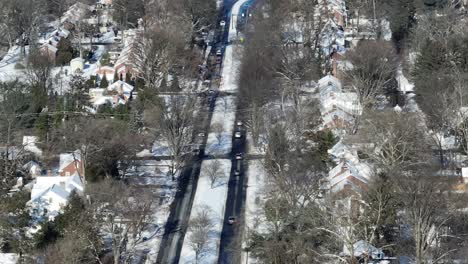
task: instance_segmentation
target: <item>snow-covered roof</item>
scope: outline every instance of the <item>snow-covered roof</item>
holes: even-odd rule
[[[41,47],[42,49],[46,49],[52,51],[53,53],[57,52],[58,49],[54,46],[48,43],[44,43]]]
[[[350,160],[356,160],[357,158],[357,152],[349,146],[344,143],[342,139],[339,142],[335,144],[332,148],[328,150],[328,154],[330,155],[334,158],[338,160],[343,160],[341,159]]]
[[[347,184],[358,189],[362,188],[357,184],[357,181],[363,185],[367,185],[372,175],[372,171],[368,164],[354,160],[348,160],[346,161],[342,161],[334,168],[330,171],[328,177],[329,187],[332,192],[337,192],[343,189]]]
[[[107,104],[108,103],[112,103],[113,101],[113,97],[111,96],[104,96],[100,97],[96,98],[96,99],[93,103],[94,106],[98,106]]]
[[[60,154],[59,171],[61,171],[70,164],[76,161],[81,161],[81,155],[79,150],[78,150],[71,153],[64,153]]]
[[[366,255],[370,256],[374,259],[381,259],[385,256],[382,250],[375,247],[366,241],[362,240],[359,241],[355,243],[354,242],[353,248],[354,256],[356,257],[360,257]],[[348,256],[351,254],[348,247],[347,248],[346,245],[343,248],[343,255]]]
[[[131,85],[123,81],[119,80],[113,83],[114,84],[109,85],[107,89],[110,91],[116,91],[122,93],[126,93],[130,94],[134,89],[135,88]]]
[[[340,80],[330,74],[325,76],[318,81],[319,89],[319,90],[326,89],[327,89],[328,86],[333,86],[341,92],[342,87],[341,82]]]
[[[77,192],[81,192],[85,189],[79,175],[75,174],[71,176],[41,176],[36,178],[33,188],[31,192],[31,199],[33,200],[40,196],[51,188],[56,185],[61,186],[65,191],[70,192],[77,189]]]

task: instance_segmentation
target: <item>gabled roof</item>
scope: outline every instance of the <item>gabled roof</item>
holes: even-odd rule
[[[329,89],[330,86],[334,87],[334,90],[341,92],[342,88],[341,81],[335,77],[331,75],[326,75],[318,81],[319,89],[319,91],[326,90],[324,89]]]
[[[372,172],[370,167],[366,164],[358,161],[358,160],[352,161],[342,161],[334,168],[329,172],[328,180],[329,184],[329,187],[334,193],[343,189],[345,185],[350,185],[358,189],[361,189],[361,186],[367,185],[371,177]]]
[[[113,91],[118,91],[124,93],[131,93],[134,89],[135,88],[131,85],[123,81],[119,80],[115,82],[108,86],[108,90]]]
[[[48,43],[44,43],[41,47],[41,49],[46,49],[53,52],[54,53],[56,53],[58,49],[52,45]]]
[[[81,155],[79,150],[77,150],[71,153],[64,153],[60,154],[60,160],[59,167],[59,171],[61,171],[70,164],[74,162],[75,160],[77,161],[81,161]]]

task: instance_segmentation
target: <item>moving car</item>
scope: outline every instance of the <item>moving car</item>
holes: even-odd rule
[[[230,216],[228,219],[228,223],[231,225],[235,223],[236,221],[236,217],[234,216]]]
[[[236,124],[238,126],[242,126],[243,124],[243,122],[241,121],[237,121]]]
[[[240,131],[236,131],[234,135],[235,138],[241,138],[242,136],[241,132]]]
[[[221,20],[220,22],[220,26],[223,27],[225,27],[226,23],[224,20]]]
[[[243,154],[241,153],[239,153],[235,155],[235,159],[238,160],[242,160],[243,158]]]
[[[223,55],[222,54],[222,52],[221,48],[218,48],[216,51],[216,55],[219,56]]]

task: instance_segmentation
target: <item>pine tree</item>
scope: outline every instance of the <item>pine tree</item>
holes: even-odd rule
[[[172,81],[171,84],[170,90],[173,92],[180,92],[181,90],[181,89],[178,78],[177,76],[174,76]]]
[[[104,75],[100,82],[100,86],[98,87],[103,88],[107,88],[109,85],[106,75]]]
[[[50,128],[49,117],[50,116],[46,113],[41,113],[38,118],[37,118],[35,123],[36,135],[42,140],[47,141],[47,135]]]

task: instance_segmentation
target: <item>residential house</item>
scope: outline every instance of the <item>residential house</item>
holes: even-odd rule
[[[37,162],[33,161],[30,161],[28,162],[22,166],[22,168],[23,170],[28,172],[30,176],[34,178],[40,176],[42,173],[42,168]]]
[[[114,80],[115,70],[113,67],[109,66],[102,66],[99,64],[96,70],[96,75],[101,79],[105,76],[108,81]]]
[[[59,168],[58,172],[60,176],[69,176],[77,174],[78,175],[82,178],[84,177],[84,166],[81,157],[81,152],[78,150],[75,151],[70,153],[64,153],[60,154]]]
[[[367,263],[379,263],[383,264],[386,263],[390,263],[390,261],[386,259],[383,250],[375,247],[366,241],[360,240],[353,244],[351,249],[350,246],[346,245],[343,246],[343,252],[339,255],[345,256],[349,256],[353,255],[360,263],[364,263],[367,259]]]
[[[129,74],[134,77],[140,76],[142,73],[142,61],[140,52],[142,48],[140,40],[141,34],[140,30],[135,29],[133,30],[128,30],[123,32],[123,39],[124,47],[114,65],[114,69],[117,74],[120,80],[124,80],[127,74]]]
[[[343,134],[348,129],[352,128],[354,124],[355,116],[361,114],[362,110],[356,93],[350,92],[343,92],[341,82],[335,77],[331,75],[327,75],[318,81],[318,92],[321,105],[320,109],[322,117],[323,123],[322,125],[324,129],[329,129],[338,134]]]
[[[69,8],[63,15],[60,20],[63,26],[67,29],[74,29],[76,25],[82,21],[86,15],[94,9],[92,6],[87,5],[80,2],[76,2],[76,3],[69,7]]]
[[[129,101],[132,96],[132,91],[133,93],[134,88],[133,86],[123,81],[118,80],[110,85],[108,85],[110,86],[106,89],[111,92],[117,93],[116,96],[120,99],[121,99],[126,103]]]
[[[58,49],[53,45],[49,43],[44,43],[39,49],[40,51],[43,55],[48,57],[50,61],[55,61]]]
[[[73,176],[41,176],[36,178],[31,193],[31,200],[27,203],[31,210],[31,215],[36,219],[40,219],[45,215],[50,220],[52,220],[61,212],[68,202],[69,195],[74,191],[78,194],[82,194],[84,190],[84,185],[79,175],[75,173]]]

